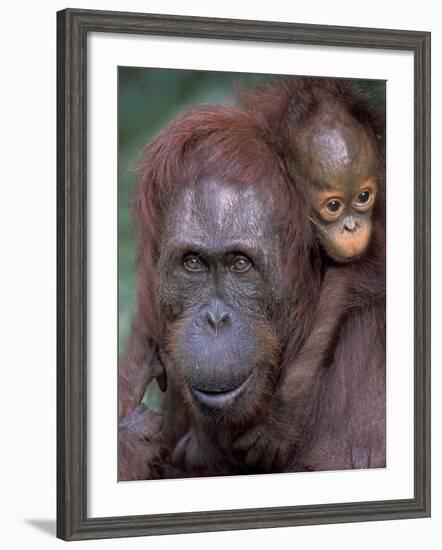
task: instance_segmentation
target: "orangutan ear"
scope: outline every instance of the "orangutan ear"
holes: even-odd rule
[[[162,374],[157,377],[156,378],[158,385],[161,391],[164,392],[167,390],[167,376],[165,370],[163,370]]]
[[[158,358],[157,367],[155,370],[155,377],[157,381],[159,387],[162,392],[165,392],[167,389],[167,375],[166,370],[161,352],[158,350],[157,354]]]

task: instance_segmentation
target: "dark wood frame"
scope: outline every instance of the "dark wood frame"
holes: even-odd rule
[[[57,160],[57,253],[57,326],[57,537],[71,540],[288,526],[314,524],[428,517],[430,513],[430,32],[423,32],[222,19],[67,9],[57,14]],[[89,32],[105,32],[302,44],[407,50],[414,53],[415,119],[415,269],[415,354],[414,499],[304,506],[93,518],[87,518],[87,458],[86,415],[87,393],[87,231],[86,217],[87,199],[86,103],[87,99],[87,38]]]

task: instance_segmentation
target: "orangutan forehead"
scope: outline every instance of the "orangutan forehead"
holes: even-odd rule
[[[271,192],[259,185],[233,184],[207,178],[192,185],[184,186],[173,199],[173,215],[168,218],[167,233],[186,235],[190,237],[199,236],[208,232],[216,237],[232,239],[248,237],[254,240],[270,237],[267,233],[274,235],[275,231],[274,201]]]
[[[364,126],[343,109],[338,106],[326,105],[319,111],[299,133],[297,140],[298,157],[303,171],[310,181],[324,186],[337,185],[347,186],[352,183],[372,176],[375,170],[376,154],[374,139],[368,132]]]

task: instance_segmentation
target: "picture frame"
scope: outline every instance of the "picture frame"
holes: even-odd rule
[[[430,33],[424,32],[240,20],[67,9],[57,13],[57,536],[65,540],[72,540],[290,526],[425,517],[430,516]],[[112,33],[258,42],[276,44],[296,44],[406,51],[412,52],[414,60],[414,225],[414,498],[313,505],[216,510],[139,515],[88,517],[87,508],[88,481],[87,446],[88,418],[87,412],[88,380],[87,350],[88,346],[87,259],[88,242],[87,213],[88,203],[87,168],[88,164],[87,121],[88,37],[89,33]]]

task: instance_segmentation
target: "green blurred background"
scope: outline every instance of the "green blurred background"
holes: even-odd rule
[[[234,91],[237,84],[247,86],[266,80],[279,78],[278,76],[237,73],[120,67],[118,71],[118,240],[118,304],[119,356],[124,350],[130,327],[130,323],[136,309],[136,294],[134,273],[136,250],[136,231],[130,210],[130,202],[136,181],[134,166],[141,148],[149,141],[171,120],[181,111],[189,106],[204,103],[234,103]],[[385,109],[385,97],[386,87],[384,81],[362,80],[358,83],[371,92],[381,107]]]

